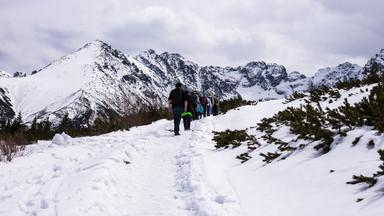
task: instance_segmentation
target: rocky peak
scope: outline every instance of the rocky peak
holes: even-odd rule
[[[381,51],[370,59],[365,66],[363,70],[363,74],[367,75],[369,72],[373,70],[378,71],[384,71],[384,49],[381,49]]]
[[[247,85],[243,85],[244,87],[249,86],[259,85],[265,90],[266,90],[270,87],[274,87],[278,85],[284,80],[286,79],[288,75],[284,66],[276,64],[267,64],[262,61],[258,61],[260,62],[251,62],[247,64],[247,65],[240,69],[240,71],[247,80]]]
[[[297,71],[295,71],[291,72],[289,75],[288,73],[287,80],[287,81],[291,81],[292,82],[298,80],[308,78],[303,74],[301,74],[301,73]]]
[[[24,72],[15,72],[13,75],[13,77],[16,77],[14,78],[19,77],[26,77],[26,73]]]
[[[173,86],[177,82],[182,82],[186,87],[194,89],[198,89],[197,83],[200,66],[194,63],[187,60],[179,54],[175,53],[171,53],[165,52],[159,55],[155,51],[150,49],[141,53],[140,55],[135,58],[156,73],[160,77],[165,80],[164,85],[169,86]]]
[[[361,79],[363,78],[362,71],[362,67],[356,64],[352,64],[348,62],[339,65],[335,67],[330,67],[319,69],[317,73],[314,76],[312,80],[312,87],[316,89],[317,88],[322,87],[320,86],[325,85],[329,87],[334,87],[337,82],[340,81],[347,81],[353,79]]]
[[[0,70],[0,78],[11,78],[12,76],[8,73],[4,71]]]

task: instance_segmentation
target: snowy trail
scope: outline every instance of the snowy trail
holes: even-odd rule
[[[59,135],[52,141],[43,141],[27,147],[27,155],[16,158],[10,163],[0,163],[0,216],[68,216],[102,216],[106,215],[121,216],[251,216],[264,215],[277,216],[284,215],[291,216],[302,215],[321,216],[325,215],[374,216],[382,214],[384,204],[383,193],[384,183],[382,177],[378,179],[377,185],[366,189],[364,185],[350,185],[345,183],[352,180],[352,176],[360,174],[369,176],[376,172],[382,162],[377,151],[384,148],[384,136],[365,126],[348,132],[348,136],[341,138],[329,153],[320,156],[312,146],[294,152],[290,157],[266,165],[260,154],[275,149],[276,145],[268,145],[262,138],[257,139],[262,145],[250,153],[251,159],[243,164],[235,157],[249,150],[245,143],[239,147],[215,150],[212,131],[218,131],[250,128],[249,133],[257,133],[252,127],[264,117],[270,117],[285,105],[278,101],[261,102],[256,106],[245,106],[222,115],[204,118],[191,124],[192,131],[181,131],[181,136],[175,137],[170,130],[173,126],[173,121],[161,120],[150,125],[133,128],[129,131],[121,131],[93,137],[72,138]],[[292,134],[284,127],[274,133],[282,139],[292,139]],[[371,139],[375,142],[375,148],[367,146]],[[356,145],[351,145],[358,136],[360,140]]]
[[[130,131],[112,133],[96,137],[73,138],[61,146],[55,145],[48,141],[40,143],[29,156],[15,159],[11,164],[0,164],[1,168],[0,173],[1,178],[0,213],[7,212],[12,208],[12,215],[176,215],[197,215],[201,216],[216,215],[244,215],[239,206],[236,195],[232,190],[224,171],[217,166],[211,164],[213,159],[206,156],[213,150],[213,145],[207,143],[214,125],[211,117],[196,122],[192,125],[193,131],[182,131],[182,136],[174,137],[170,130],[173,126],[173,122],[162,120],[151,125],[135,128]],[[17,199],[21,196],[22,200]]]

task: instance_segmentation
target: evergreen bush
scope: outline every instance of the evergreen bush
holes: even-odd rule
[[[300,93],[296,91],[294,93],[289,96],[290,97],[285,98],[285,102],[282,103],[285,104],[289,103],[298,99],[304,98],[306,95],[304,93]]]
[[[214,137],[212,140],[216,142],[215,148],[217,148],[217,149],[222,147],[227,148],[231,145],[235,148],[241,145],[241,142],[245,141],[249,139],[249,135],[247,134],[245,130],[236,130],[232,131],[228,129],[227,130],[223,132],[219,132],[213,131],[214,135]]]
[[[370,187],[374,186],[377,182],[377,179],[373,177],[367,177],[362,175],[358,176],[354,175],[353,176],[352,178],[355,180],[347,182],[347,184],[355,184],[364,183],[368,184],[369,188]]]
[[[224,100],[220,102],[220,111],[224,114],[229,111],[229,110],[234,109],[241,106],[250,105],[255,105],[258,103],[255,101],[251,101],[243,100],[241,96],[237,97],[239,98],[228,99],[230,100]]]
[[[243,153],[235,157],[240,160],[241,160],[241,163],[243,163],[247,161],[253,157],[249,156],[250,155],[246,152],[247,153]]]
[[[384,176],[384,150],[380,150],[382,149],[378,150],[379,156],[380,154],[380,160],[383,162],[380,166],[379,164],[379,169],[380,169],[376,174],[375,172],[374,177]]]
[[[369,149],[370,148],[371,149],[375,147],[375,144],[373,140],[370,140],[367,145]]]
[[[275,159],[279,157],[282,154],[277,152],[271,153],[272,152],[267,152],[267,154],[261,153],[260,152],[260,156],[264,157],[263,162],[270,163]]]
[[[366,183],[370,187],[374,186],[377,182],[377,178],[381,176],[384,176],[384,150],[378,150],[378,151],[380,158],[381,162],[382,160],[383,162],[379,167],[380,170],[375,173],[372,177],[368,177],[361,175],[359,176],[353,175],[353,177],[351,177],[355,180],[347,182],[347,184],[353,184]]]
[[[353,146],[357,145],[357,144],[360,140],[362,136],[358,137],[356,137],[354,141],[352,143]]]

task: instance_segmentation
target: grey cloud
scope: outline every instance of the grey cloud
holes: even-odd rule
[[[0,44],[0,69],[8,71],[18,70],[31,71],[43,66],[60,57],[76,50],[85,44],[96,39],[100,39],[131,55],[150,48],[160,52],[177,52],[193,61],[206,65],[233,66],[259,60],[286,65],[290,71],[295,70],[311,75],[321,66],[329,66],[336,65],[350,59],[368,59],[383,47],[384,29],[380,27],[384,21],[380,11],[384,3],[380,0],[355,1],[327,0],[297,0],[287,1],[237,0],[188,1],[181,4],[176,0],[156,1],[144,0],[118,1],[87,0],[81,1],[69,0],[57,3],[46,0],[29,1],[25,0],[4,2],[0,1],[2,6],[0,10]],[[365,64],[363,60],[353,63]]]
[[[357,0],[353,1],[335,0],[315,0],[313,1],[321,3],[327,10],[334,12],[346,14],[363,13],[367,13],[373,15],[371,16],[376,16],[380,14],[381,11],[384,6],[384,2],[383,1],[371,0]]]

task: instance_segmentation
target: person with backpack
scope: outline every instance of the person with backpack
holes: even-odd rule
[[[188,131],[189,129],[190,131],[190,126],[193,114],[192,115],[194,108],[193,110],[192,103],[192,98],[190,94],[189,95],[189,91],[185,91],[185,93],[187,97],[187,111],[183,113],[182,114],[183,122],[184,126],[184,130]]]
[[[182,91],[182,84],[178,82],[176,85],[176,88],[171,91],[168,100],[168,106],[169,112],[173,112],[174,124],[174,130],[175,136],[180,135],[179,130],[179,126],[181,121],[182,115],[182,113],[187,111],[187,97],[184,91]]]
[[[209,93],[209,95],[207,97],[207,114],[209,117],[212,113],[212,108],[214,104],[213,104],[214,102],[213,97],[211,93]]]
[[[206,117],[207,115],[207,98],[208,97],[204,96],[201,98],[201,102],[203,109],[203,117]]]
[[[192,96],[191,94],[192,100],[192,105],[194,109],[193,116],[193,120],[198,120],[199,114],[198,107],[199,109],[200,101],[200,97],[198,92],[197,91],[193,91]]]
[[[197,105],[196,100],[197,102],[196,96],[197,98],[196,93],[196,91],[193,91],[191,95],[191,99],[190,103],[193,109],[192,116],[193,114],[192,120],[196,120],[196,109]]]
[[[197,107],[198,115],[198,119],[201,119],[203,115],[204,109],[203,108],[202,101],[202,97],[199,96],[199,104],[197,105],[198,109]]]
[[[219,97],[216,95],[214,95],[212,99],[213,101],[213,110],[212,108],[213,112],[213,115],[216,116],[218,115],[219,109]]]

